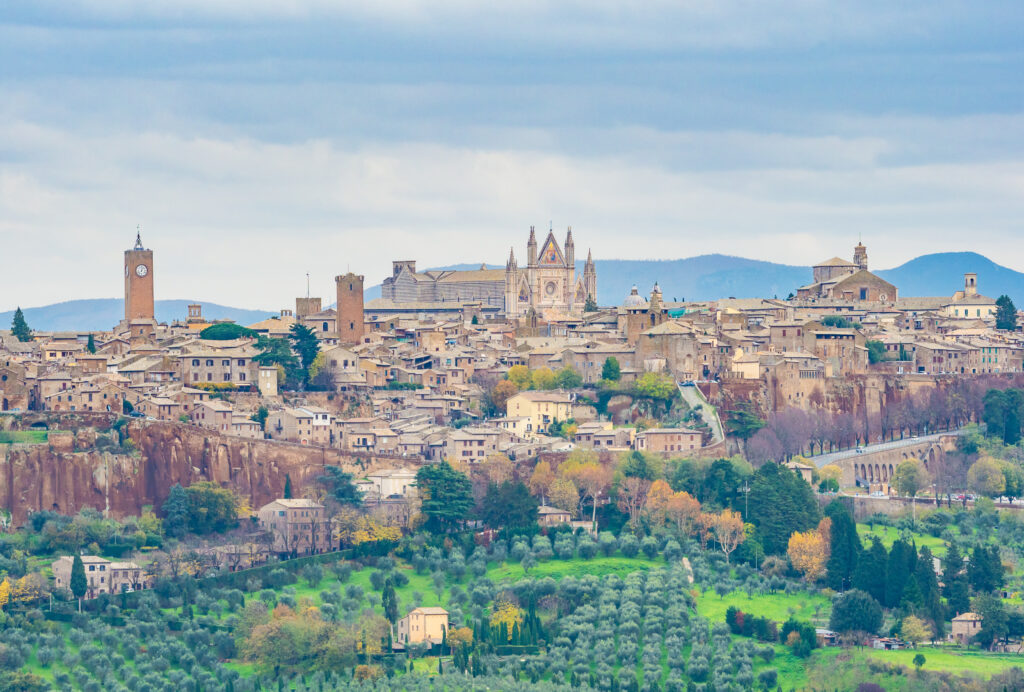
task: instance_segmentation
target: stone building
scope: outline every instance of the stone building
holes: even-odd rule
[[[796,297],[801,300],[836,300],[848,302],[893,303],[898,299],[896,286],[868,271],[867,250],[859,242],[854,251],[854,262],[849,262],[837,257],[832,258],[813,267],[813,283],[798,289]]]
[[[527,249],[527,265],[520,268],[512,250],[505,268],[489,269],[485,264],[475,270],[440,270],[417,272],[415,260],[394,260],[392,276],[383,281],[381,303],[396,306],[417,304],[424,312],[444,305],[479,304],[478,310],[486,316],[495,309],[509,317],[524,317],[530,313],[581,313],[588,297],[596,300],[597,280],[595,265],[589,252],[582,274],[577,275],[575,265],[575,250],[571,227],[567,232],[564,246],[560,246],[551,230],[542,246],[538,246],[535,229],[531,226]],[[370,307],[372,312],[376,307],[376,300]]]
[[[396,623],[396,637],[395,646],[403,648],[409,644],[421,643],[434,644],[439,644],[445,640],[449,622],[449,614],[445,609],[438,607],[419,607],[414,609]]]
[[[331,548],[330,532],[324,506],[312,500],[301,498],[294,499],[278,499],[261,507],[258,512],[258,521],[260,529],[269,532],[272,538],[272,552],[283,555],[308,555],[325,552]]]

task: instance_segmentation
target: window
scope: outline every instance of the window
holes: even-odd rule
[[[230,365],[230,360],[226,359],[224,360],[222,360],[222,366],[225,367],[229,367]]]
[[[197,359],[193,359],[192,362],[192,366],[198,366],[200,365],[200,361]]]
[[[208,359],[207,361],[206,359],[206,366],[211,367],[213,366],[213,361],[212,359]]]

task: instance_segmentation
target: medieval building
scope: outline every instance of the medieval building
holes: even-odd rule
[[[575,250],[571,227],[567,232],[564,246],[560,246],[551,230],[542,245],[538,246],[535,229],[531,226],[527,249],[527,265],[519,268],[513,250],[504,269],[489,269],[484,265],[474,270],[434,270],[417,273],[415,261],[403,260],[393,262],[393,274],[382,282],[382,301],[398,307],[419,303],[424,309],[441,304],[475,303],[497,309],[512,318],[525,316],[532,311],[536,314],[580,313],[589,298],[596,300],[597,280],[594,262],[589,251],[582,274],[577,274],[575,266]]]

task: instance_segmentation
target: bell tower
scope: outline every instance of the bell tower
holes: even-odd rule
[[[125,297],[124,302],[126,323],[139,319],[155,319],[153,272],[153,252],[142,245],[140,231],[137,227],[137,235],[134,247],[124,252],[125,290]]]

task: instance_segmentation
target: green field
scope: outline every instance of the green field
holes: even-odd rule
[[[793,616],[799,620],[810,621],[820,625],[826,622],[831,612],[831,603],[825,596],[803,592],[794,594],[781,593],[749,596],[744,591],[736,591],[721,597],[709,589],[699,594],[697,598],[697,611],[712,623],[724,621],[727,609],[731,606],[735,606],[744,612],[773,620],[781,624]]]
[[[867,524],[857,524],[858,534],[866,548],[870,546],[872,537],[877,537],[888,550],[901,534],[900,530],[891,526],[876,526],[872,529]],[[932,554],[938,557],[945,555],[946,550],[945,543],[942,539],[925,533],[911,532],[910,536],[914,541],[918,549],[926,546],[931,550]]]
[[[29,444],[47,443],[49,431],[43,430],[23,430],[21,431],[0,431],[0,444],[22,443]]]
[[[540,563],[529,571],[528,577],[533,578],[551,577],[557,580],[568,576],[577,577],[588,575],[601,576],[611,574],[615,574],[621,577],[632,572],[644,571],[666,566],[664,560],[659,559],[653,560],[615,556],[609,557],[596,557],[589,560],[575,559],[566,561],[555,559]],[[515,563],[506,563],[499,565],[492,563],[486,576],[496,583],[514,581],[525,578],[523,568]]]

